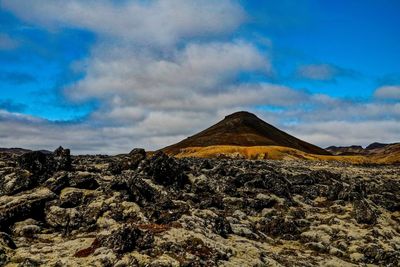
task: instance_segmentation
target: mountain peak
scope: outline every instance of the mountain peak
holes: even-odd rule
[[[381,143],[377,142],[373,142],[375,143],[372,143],[365,148],[366,150],[370,150],[378,148],[382,148],[388,145],[388,144]]]
[[[176,144],[167,147],[161,150],[171,154],[179,153],[180,150],[184,148],[195,147],[203,147],[224,145],[233,146],[280,146],[294,148],[308,153],[317,154],[330,154],[330,153],[321,148],[303,141],[282,131],[259,118],[255,115],[246,111],[239,111],[227,116],[221,121],[210,127],[192,136],[187,138]]]
[[[259,119],[255,114],[245,111],[239,111],[234,113],[233,113],[229,115],[225,116],[225,120],[229,119],[242,118],[255,118]]]

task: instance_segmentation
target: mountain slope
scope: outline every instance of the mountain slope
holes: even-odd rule
[[[307,153],[323,155],[329,155],[330,153],[323,149],[301,140],[282,131],[258,118],[257,116],[248,112],[242,111],[231,114],[225,117],[225,119],[205,130],[199,133],[187,138],[176,144],[167,147],[161,150],[167,153],[172,154],[178,154],[181,149],[192,147],[203,147],[224,145],[235,146],[242,146],[246,147],[255,146],[279,146],[293,148]]]

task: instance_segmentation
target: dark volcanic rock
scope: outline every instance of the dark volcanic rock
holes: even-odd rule
[[[273,173],[265,176],[264,184],[266,189],[275,194],[278,196],[287,198],[289,200],[293,199],[292,198],[291,193],[291,188],[290,190],[291,185],[285,177],[280,177]]]
[[[139,164],[140,162],[146,158],[146,153],[144,149],[139,148],[135,148],[129,153],[129,157],[131,162],[130,165],[132,168],[136,168]]]
[[[356,200],[353,202],[354,216],[356,220],[358,223],[367,224],[375,224],[378,216],[377,213],[368,203],[365,199],[359,199],[361,200]]]
[[[147,172],[152,178],[155,182],[164,185],[172,185],[176,186],[180,188],[188,182],[187,177],[183,171],[183,167],[173,158],[168,156],[162,152],[157,152],[150,160],[149,166]]]
[[[100,240],[100,245],[108,247],[119,253],[124,253],[129,252],[136,248],[141,250],[151,248],[154,242],[154,238],[152,234],[148,232],[143,231],[136,227],[132,225],[125,225],[120,228],[113,231],[110,235],[102,237]]]
[[[138,148],[134,148],[128,155],[118,159],[115,161],[111,162],[108,169],[112,174],[117,175],[122,173],[122,171],[129,170],[136,170],[139,166],[142,161],[146,158],[146,153],[144,149]]]
[[[17,248],[11,236],[6,233],[2,232],[0,232],[0,246],[6,246],[12,249],[16,249]]]
[[[143,180],[144,176],[134,174],[125,178],[126,180],[127,188],[129,191],[132,200],[137,203],[143,206],[150,205],[157,203],[166,201],[166,197],[160,194],[160,193],[157,189],[153,187],[147,182]]]
[[[62,171],[60,170],[70,171],[72,167],[72,160],[70,155],[70,151],[69,149],[65,149],[61,146],[54,151],[54,156],[55,166],[54,166],[56,171]]]
[[[63,189],[68,186],[69,186],[69,182],[68,173],[66,172],[59,172],[55,174],[50,178],[45,181],[44,186],[51,190],[53,192],[57,194],[59,194],[61,191]]]
[[[18,158],[18,163],[20,167],[21,168],[27,170],[33,174],[37,176],[43,180],[42,176],[46,177],[50,175],[54,172],[55,166],[54,158],[51,155],[45,154],[39,151],[34,151],[32,152],[28,152],[22,155]]]
[[[71,161],[70,150],[60,147],[53,153],[44,153],[40,151],[34,151],[25,153],[18,157],[18,164],[20,168],[29,171],[33,176],[24,175],[20,172],[14,175],[18,175],[17,180],[17,185],[14,186],[14,190],[10,190],[9,194],[10,193],[15,193],[19,192],[23,189],[24,190],[30,189],[46,181],[50,177],[57,171],[71,171]]]
[[[95,189],[99,187],[99,185],[96,179],[93,174],[87,173],[79,173],[76,175],[69,175],[68,179],[69,183],[70,186],[73,187],[84,189]]]
[[[257,227],[258,230],[270,236],[275,237],[279,237],[283,239],[287,239],[292,240],[296,237],[295,236],[300,234],[301,232],[299,228],[293,219],[289,219],[282,216],[273,216],[271,217],[267,217],[260,221]]]
[[[228,222],[226,218],[220,216],[216,218],[215,217],[214,228],[214,232],[225,238],[227,238],[229,234],[233,234],[232,229],[229,222]]]
[[[366,265],[393,266],[399,265],[400,233],[400,193],[399,166],[358,166],[332,162],[274,161],[253,161],[227,158],[223,159],[173,158],[159,152],[147,160],[144,150],[136,149],[125,155],[110,156],[92,155],[71,157],[69,151],[59,147],[54,153],[33,152],[20,156],[8,153],[0,153],[0,232],[7,233],[0,237],[0,265],[21,266],[155,266],[311,266],[319,265],[326,266]]]
[[[3,232],[0,232],[0,266],[4,266],[5,264],[9,262],[9,258],[8,253],[9,255],[11,251],[17,247],[11,237],[7,234]]]

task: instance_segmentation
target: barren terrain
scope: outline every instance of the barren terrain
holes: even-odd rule
[[[133,150],[129,155],[111,156],[70,156],[69,151],[61,148],[51,155],[31,151],[20,156],[12,153],[0,153],[0,265],[11,266],[317,266],[400,266],[400,167],[395,165],[379,166],[353,165],[336,162],[295,160],[289,161],[184,158],[176,159],[159,152],[148,158],[142,149]]]

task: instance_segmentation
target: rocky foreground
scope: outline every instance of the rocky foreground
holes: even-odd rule
[[[11,266],[259,266],[366,266],[400,266],[400,166],[355,166],[342,164],[304,161],[258,161],[223,159],[173,159],[160,152],[148,158],[143,150],[137,149],[125,156],[70,156],[69,151],[59,148],[54,153],[30,152],[20,155],[9,153],[0,153],[0,265]]]

